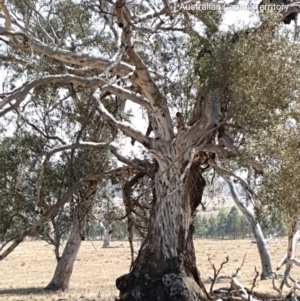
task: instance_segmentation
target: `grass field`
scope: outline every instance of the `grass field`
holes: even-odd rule
[[[51,247],[42,242],[23,242],[16,250],[0,263],[0,300],[18,301],[25,300],[52,300],[112,300],[118,293],[115,284],[115,279],[119,276],[128,272],[130,261],[130,250],[127,242],[123,242],[124,248],[101,249],[102,242],[96,241],[92,243],[87,241],[83,243],[76,261],[70,285],[70,290],[65,293],[47,293],[42,290],[51,279],[55,266],[55,258]],[[241,264],[245,253],[247,253],[242,272],[241,282],[246,286],[251,286],[255,265],[259,270],[260,264],[256,245],[247,240],[227,240],[223,241],[205,240],[196,240],[195,244],[198,268],[201,272],[201,276],[204,281],[213,273],[208,260],[208,256],[217,267],[229,254],[229,262],[219,275],[231,276]],[[269,245],[275,267],[286,251],[286,239],[281,239],[278,244]],[[271,281],[260,281],[256,290],[262,292],[273,292]],[[295,267],[293,273],[293,277],[300,278],[300,269]],[[223,282],[218,286],[228,286],[229,279]],[[120,245],[120,242],[112,242],[113,246]]]

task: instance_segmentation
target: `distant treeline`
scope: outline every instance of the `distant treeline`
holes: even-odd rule
[[[252,237],[253,235],[250,224],[247,219],[244,215],[240,214],[236,206],[233,206],[228,214],[223,208],[219,211],[218,215],[214,216],[212,215],[209,217],[202,216],[198,213],[194,218],[194,238],[207,238],[230,239],[242,239]],[[272,235],[279,232],[278,236],[286,236],[288,230],[285,222],[281,220],[282,221],[271,221],[260,223],[265,236]]]
[[[249,223],[245,216],[240,213],[236,206],[233,206],[229,212],[227,212],[222,208],[217,215],[212,215],[209,217],[202,216],[198,213],[194,218],[194,238],[239,239],[241,239],[253,237],[252,231]],[[266,237],[279,231],[279,236],[287,236],[287,225],[282,221],[277,222],[265,221],[266,222],[261,224],[263,231]],[[127,224],[126,220],[117,220],[112,225],[113,231],[112,240],[127,240]],[[101,239],[103,235],[103,229],[99,226],[99,222],[95,221],[90,221],[86,236],[90,239]],[[137,235],[135,235],[136,239]]]

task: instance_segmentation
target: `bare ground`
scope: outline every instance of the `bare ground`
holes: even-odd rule
[[[16,250],[0,263],[0,300],[17,301],[41,300],[46,301],[61,300],[113,300],[118,294],[115,284],[115,279],[119,276],[128,272],[130,261],[130,250],[127,242],[112,242],[113,247],[123,243],[124,248],[101,249],[102,242],[96,241],[92,243],[87,241],[83,243],[75,264],[69,291],[65,293],[49,293],[42,290],[51,279],[55,266],[55,258],[51,247],[42,242],[35,241],[22,243]],[[207,259],[210,258],[217,268],[222,261],[229,255],[229,261],[221,272],[220,276],[231,276],[242,263],[245,253],[247,253],[240,281],[247,287],[251,287],[255,266],[260,270],[260,262],[256,245],[247,240],[227,240],[223,241],[209,240],[196,240],[195,244],[198,267],[201,272],[201,276],[209,290],[208,276],[213,275],[212,269]],[[274,268],[284,255],[287,244],[285,239],[281,239],[278,244],[269,245],[271,251]],[[262,293],[274,293],[271,281],[259,281],[255,290]],[[215,288],[229,286],[230,279],[225,279],[220,283],[216,284]],[[300,269],[295,267],[293,273],[294,278],[300,279]],[[277,280],[278,285],[280,280]]]

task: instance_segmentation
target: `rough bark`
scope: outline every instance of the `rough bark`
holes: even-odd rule
[[[192,216],[201,199],[202,193],[205,186],[205,182],[201,174],[197,165],[193,165],[186,180],[190,184],[182,190],[177,188],[180,178],[180,173],[175,174],[176,168],[171,168],[170,172],[164,173],[162,177],[157,176],[155,183],[155,196],[152,209],[147,237],[146,238],[130,273],[117,279],[116,284],[120,292],[120,300],[135,300],[152,301],[159,300],[164,301],[171,300],[186,301],[205,300],[207,295],[196,266],[196,260],[192,236],[193,232]],[[161,170],[157,174],[161,174]]]
[[[45,289],[53,291],[61,290],[63,291],[68,290],[70,278],[72,274],[73,269],[75,260],[81,245],[81,241],[85,239],[84,236],[84,228],[88,213],[90,208],[92,204],[93,198],[95,194],[98,181],[90,181],[84,193],[83,197],[81,201],[77,206],[73,215],[73,220],[72,229],[66,245],[62,255],[58,261],[54,274],[53,278]]]
[[[257,243],[258,250],[261,262],[261,280],[269,279],[273,277],[273,271],[272,264],[271,255],[264,237],[263,233],[259,224],[251,210],[245,206],[245,205],[240,199],[231,180],[227,177],[224,177],[229,186],[230,191],[234,201],[237,206],[242,212],[248,220],[251,226],[252,231]]]

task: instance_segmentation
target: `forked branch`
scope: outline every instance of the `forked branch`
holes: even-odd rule
[[[219,268],[218,271],[213,263],[212,263],[210,258],[208,258],[208,260],[210,263],[212,267],[214,272],[214,277],[213,275],[212,282],[210,288],[210,294],[213,294],[213,288],[219,274],[223,268],[225,264],[227,264],[229,260],[229,256],[226,256],[225,260],[221,263]]]
[[[110,122],[118,129],[121,130],[124,135],[128,137],[132,138],[140,143],[147,148],[152,148],[154,143],[153,139],[144,135],[143,134],[128,123],[126,124],[122,122],[116,120],[106,109],[102,103],[103,102],[99,102],[94,105],[96,105],[96,109]]]

